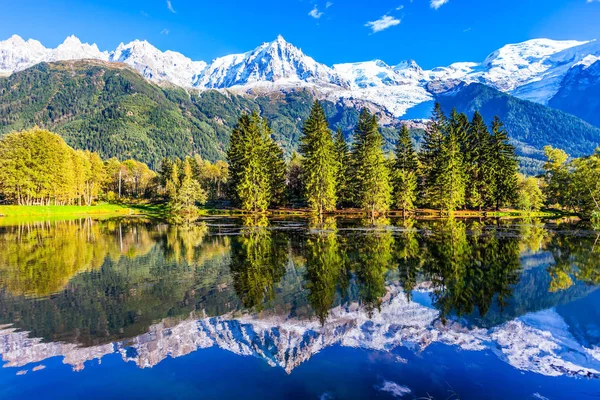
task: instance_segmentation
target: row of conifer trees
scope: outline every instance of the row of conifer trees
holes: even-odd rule
[[[366,109],[362,110],[350,144],[345,139],[340,129],[335,133],[331,130],[322,106],[316,101],[304,126],[298,155],[293,156],[288,167],[285,162],[282,151],[272,138],[268,121],[256,113],[242,116],[233,132],[228,157],[230,172],[230,198],[246,211],[259,212],[293,199],[306,204],[312,211],[321,214],[345,207],[358,207],[371,214],[383,214],[393,207],[407,213],[418,207],[429,207],[448,213],[461,209],[496,209],[514,204],[517,200],[518,188],[518,163],[514,147],[509,143],[507,134],[498,118],[494,119],[490,130],[479,113],[475,113],[470,122],[466,115],[454,111],[447,117],[436,103],[431,121],[428,125],[418,153],[407,125],[400,130],[394,157],[384,153],[384,141],[379,129],[377,117]]]

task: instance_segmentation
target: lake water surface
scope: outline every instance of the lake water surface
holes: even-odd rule
[[[484,219],[480,220],[327,219],[321,222],[304,219],[248,219],[209,217],[192,226],[174,226],[142,219],[0,222],[0,399],[75,398],[164,398],[453,399],[598,399],[600,395],[600,234],[585,224],[561,221]]]

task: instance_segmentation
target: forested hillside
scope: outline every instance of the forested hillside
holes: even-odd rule
[[[488,123],[496,116],[500,117],[515,144],[519,155],[536,160],[544,160],[544,154],[542,149],[546,144],[563,149],[573,156],[582,156],[592,153],[600,144],[600,128],[595,127],[570,114],[535,103],[522,100],[481,84],[464,85],[447,94],[438,96],[437,100],[442,106],[445,112],[450,112],[453,107],[471,117],[475,111],[479,111]]]
[[[288,156],[296,149],[301,130],[301,121],[307,117],[313,100],[312,95],[303,91],[252,98],[212,91],[191,94],[178,87],[160,87],[147,81],[135,71],[124,65],[97,61],[80,61],[75,62],[43,63],[0,80],[0,134],[37,125],[62,135],[68,144],[76,148],[97,151],[103,158],[116,157],[120,159],[134,158],[147,163],[153,168],[157,168],[162,157],[181,158],[197,153],[209,160],[224,159],[232,128],[241,115],[257,109],[271,121],[275,138]],[[326,113],[333,126],[340,126],[349,135],[357,120],[359,111],[325,101]],[[390,150],[394,141],[390,130],[386,132]]]

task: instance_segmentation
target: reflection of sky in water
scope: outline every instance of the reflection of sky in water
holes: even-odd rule
[[[4,367],[0,371],[0,398],[31,398],[43,387],[72,399],[92,390],[92,397],[175,397],[318,398],[414,398],[430,395],[436,398],[591,398],[599,392],[600,350],[600,292],[583,280],[595,276],[594,268],[579,261],[596,257],[591,251],[595,234],[579,237],[544,230],[541,225],[526,225],[520,234],[503,235],[499,242],[488,235],[504,228],[452,225],[438,236],[436,224],[411,228],[417,237],[406,236],[407,231],[393,220],[394,229],[364,228],[345,221],[307,231],[303,220],[273,222],[274,229],[241,231],[234,220],[212,221],[199,231],[142,224],[88,226],[80,239],[69,239],[87,248],[91,231],[96,235],[93,256],[75,259],[87,265],[63,266],[67,278],[53,277],[49,285],[30,286],[39,293],[48,287],[53,291],[36,300],[31,291],[18,292],[23,284],[32,285],[9,267],[15,258],[0,258],[0,283],[5,282],[0,294],[0,324],[14,324],[0,332],[0,350]],[[457,282],[448,271],[459,271],[477,261],[509,265],[515,261],[504,257],[512,250],[520,270],[514,283],[504,287],[484,279],[462,278]],[[411,245],[420,265],[409,301],[402,289],[407,276],[404,268]],[[327,260],[341,263],[332,252],[347,254],[348,278],[327,279]],[[379,262],[386,263],[383,292],[364,292],[379,288],[379,277],[372,275]],[[10,232],[0,230],[0,249],[13,251]],[[501,304],[496,291],[509,289],[506,302]],[[322,324],[315,314],[329,304]],[[361,270],[360,261],[370,263],[373,269]],[[277,272],[268,265],[281,262],[282,270]],[[486,275],[486,269],[465,269]],[[443,324],[439,311],[446,313]]]

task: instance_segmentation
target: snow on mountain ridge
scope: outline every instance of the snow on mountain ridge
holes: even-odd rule
[[[396,117],[404,115],[408,109],[434,98],[435,93],[454,87],[458,82],[480,82],[523,99],[545,104],[558,92],[563,79],[571,68],[582,63],[592,64],[600,55],[600,43],[593,41],[535,39],[520,43],[507,45],[493,52],[482,63],[459,62],[425,71],[413,60],[404,61],[393,67],[381,60],[341,64],[336,64],[332,67],[319,63],[285,40],[281,35],[271,42],[266,42],[255,49],[245,53],[228,55],[217,58],[210,63],[194,61],[180,53],[171,51],[161,51],[146,41],[135,40],[127,44],[122,43],[112,52],[100,51],[96,45],[83,43],[75,36],[69,36],[55,49],[47,49],[38,41],[31,39],[25,41],[15,34],[7,40],[0,42],[0,75],[7,75],[27,68],[39,63],[65,60],[92,59],[124,63],[131,66],[147,79],[159,83],[171,83],[182,87],[198,89],[233,89],[244,92],[259,88],[263,92],[277,91],[289,88],[302,87],[310,88],[322,98],[337,101],[366,101],[383,108]]]
[[[349,84],[333,70],[323,64],[318,63],[312,58],[306,55],[298,48],[292,45],[279,35],[275,41],[264,43],[255,49],[249,52],[221,57],[214,60],[194,84],[195,87],[223,89],[235,86],[251,85],[261,82],[275,82],[279,81],[317,83],[345,87]]]

